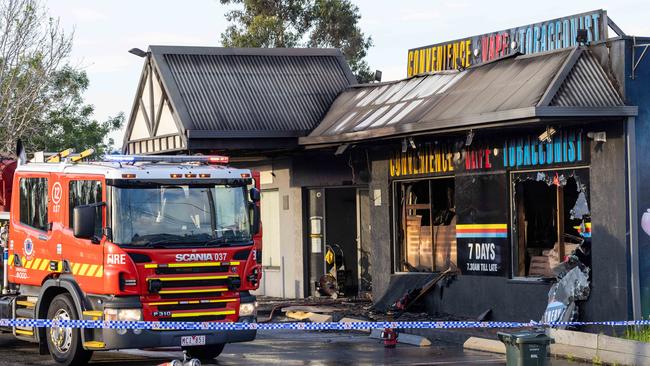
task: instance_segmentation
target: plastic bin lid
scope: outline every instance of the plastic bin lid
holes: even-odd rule
[[[552,343],[553,339],[547,336],[544,332],[534,331],[521,331],[513,333],[507,333],[499,332],[498,335],[499,339],[503,342],[516,343],[522,344],[523,343]]]

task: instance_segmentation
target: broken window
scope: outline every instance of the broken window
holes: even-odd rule
[[[398,219],[396,231],[397,235],[396,240],[397,244],[398,262],[396,267],[398,271],[439,271],[447,269],[450,263],[456,263],[456,243],[454,191],[454,178],[449,178],[431,179],[396,183],[396,206]]]
[[[513,254],[514,268],[513,275],[519,277],[554,277],[553,268],[563,261],[565,257],[576,251],[580,245],[591,240],[591,217],[589,208],[588,169],[575,170],[513,174],[514,196],[514,215]]]

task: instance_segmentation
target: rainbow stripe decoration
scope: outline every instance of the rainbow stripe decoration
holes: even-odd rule
[[[587,222],[582,225],[574,226],[573,228],[577,230],[580,235],[585,238],[591,238],[591,231],[592,233],[591,226],[591,222]]]
[[[456,238],[507,238],[508,232],[507,224],[456,224]]]

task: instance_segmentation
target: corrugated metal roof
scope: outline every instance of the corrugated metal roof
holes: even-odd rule
[[[561,86],[551,102],[551,106],[598,106],[603,107],[617,105],[624,105],[623,101],[603,69],[592,54],[587,52],[582,54]]]
[[[288,136],[304,135],[318,124],[338,94],[355,81],[339,50],[326,49],[236,49],[209,47],[177,47],[151,46],[150,51],[161,73],[162,80],[186,130],[217,131],[286,132]]]
[[[553,96],[557,96],[557,106],[596,107],[623,106],[622,102],[603,69],[589,52],[579,48],[573,48],[533,55],[513,56],[460,71],[450,71],[414,77],[391,83],[362,85],[349,88],[338,97],[319,126],[307,137],[300,139],[301,144],[359,140],[370,138],[385,137],[418,129],[425,125],[432,129],[453,127],[459,120],[472,121],[492,114],[506,116],[523,115],[514,111],[534,111],[538,108],[550,108]]]

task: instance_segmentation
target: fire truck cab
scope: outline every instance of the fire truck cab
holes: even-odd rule
[[[106,156],[103,162],[73,162],[69,159],[53,162],[18,164],[12,176],[9,210],[8,233],[4,238],[4,279],[3,294],[0,298],[0,318],[73,320],[78,319],[136,321],[255,322],[257,303],[249,291],[257,289],[261,275],[259,260],[261,256],[259,202],[260,195],[249,170],[226,167],[227,158],[215,156]],[[182,346],[193,358],[210,359],[219,355],[226,343],[254,340],[255,330],[217,331],[185,330],[39,328],[25,327],[7,327],[0,330],[12,333],[20,339],[39,343],[41,354],[49,352],[57,363],[66,365],[87,363],[93,351]]]

